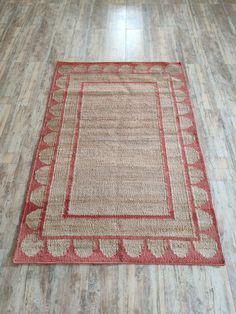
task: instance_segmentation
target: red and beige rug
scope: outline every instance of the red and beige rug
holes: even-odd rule
[[[190,100],[183,68],[180,63],[76,63],[58,62],[56,68],[42,129],[33,165],[14,259],[14,263],[114,263],[223,265],[224,262],[202,154],[199,144]]]

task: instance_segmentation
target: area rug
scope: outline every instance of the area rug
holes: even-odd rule
[[[224,264],[203,156],[200,148],[183,66],[179,63],[80,63],[58,62],[56,68],[41,133],[32,168],[14,259],[14,263],[102,263],[218,265]]]

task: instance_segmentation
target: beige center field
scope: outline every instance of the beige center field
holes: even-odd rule
[[[103,75],[74,73],[70,77],[59,138],[57,154],[50,188],[42,234],[46,236],[136,236],[181,237],[192,238],[196,237],[193,219],[193,212],[187,187],[177,119],[169,76],[157,74],[107,74]]]

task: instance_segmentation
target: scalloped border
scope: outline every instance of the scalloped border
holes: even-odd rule
[[[224,265],[224,259],[220,242],[215,214],[213,208],[211,195],[204,161],[197,134],[196,124],[188,90],[186,77],[183,65],[179,62],[102,62],[57,62],[52,83],[40,136],[28,185],[25,206],[22,215],[19,235],[13,261],[15,263],[38,263],[42,264],[61,263],[92,263],[107,264],[111,263],[140,264],[171,264],[194,265]],[[46,204],[33,204],[30,200],[31,193],[39,187],[47,185],[36,181],[35,172],[42,167],[46,166],[39,158],[40,152],[45,149],[54,146],[43,141],[44,136],[54,131],[47,126],[48,122],[55,119],[59,120],[57,116],[49,110],[54,106],[63,101],[66,97],[70,73],[76,72],[97,73],[125,73],[146,74],[164,73],[169,75],[174,105],[177,115],[184,158],[184,162],[187,175],[189,189],[195,187],[207,193],[207,202],[194,207],[197,211],[201,211],[209,215],[212,224],[205,229],[200,228],[199,233],[200,238],[209,237],[214,255],[206,257],[205,241],[202,246],[200,241],[154,240],[148,238],[137,237],[131,240],[127,237],[116,239],[99,239],[91,237],[87,239],[66,239],[54,240],[50,239],[38,240],[37,235],[40,224],[30,225],[29,217]],[[198,183],[191,183],[188,167],[202,171],[203,177]],[[197,152],[199,159],[192,164],[188,163],[186,155],[187,147]],[[185,144],[183,134],[189,134],[196,139],[192,144]],[[188,112],[183,114],[178,111],[178,102],[188,106]],[[22,247],[34,248],[34,256],[28,256],[22,251]],[[185,128],[181,127],[181,117],[190,120],[191,126]],[[64,89],[57,86],[57,80],[66,76]],[[175,87],[176,80],[182,81],[183,85]],[[58,92],[55,99],[53,93],[63,89],[62,96]],[[56,247],[61,256],[53,256]],[[58,141],[60,135],[59,131],[55,140]],[[197,223],[199,218],[195,215],[194,219]],[[121,71],[126,68],[131,71]],[[88,72],[89,67],[94,69]],[[156,69],[155,73],[151,69]]]

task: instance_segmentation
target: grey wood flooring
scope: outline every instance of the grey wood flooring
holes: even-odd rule
[[[0,0],[0,182],[0,314],[23,314],[51,313],[60,314],[158,314],[227,314],[235,313],[236,295],[236,116],[236,1],[224,0],[120,0]],[[56,60],[81,61],[183,61],[185,65],[201,143],[204,152],[226,263],[225,267],[115,265],[105,266],[69,265],[43,266],[27,265],[13,266],[12,257],[31,164],[43,118],[54,67]]]

